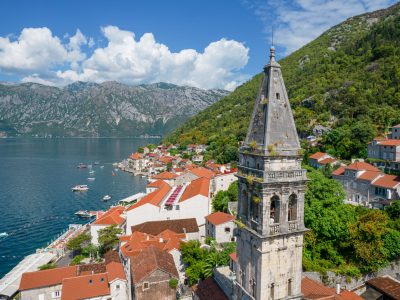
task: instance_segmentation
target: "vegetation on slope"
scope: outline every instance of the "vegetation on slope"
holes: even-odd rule
[[[352,18],[332,28],[312,42],[280,61],[282,68],[298,131],[301,137],[309,135],[316,123],[332,127],[332,131],[324,136],[322,144],[327,151],[341,158],[348,159],[352,157],[366,157],[366,144],[378,133],[383,133],[390,125],[400,122],[400,3],[390,8]],[[220,162],[236,161],[238,144],[245,137],[254,103],[262,75],[258,74],[252,79],[238,88],[232,93],[195,116],[166,138],[166,142],[185,144],[195,142],[210,144],[207,158],[213,158]]]

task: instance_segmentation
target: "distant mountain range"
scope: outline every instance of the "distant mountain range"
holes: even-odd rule
[[[77,82],[61,88],[32,83],[13,84],[0,82],[0,135],[54,136],[83,137],[118,137],[148,135],[163,135],[175,128],[191,116],[199,112],[228,94],[228,91],[216,89],[210,90],[203,90],[198,88],[162,83],[134,86],[134,87],[115,82],[106,82],[101,84],[82,82]]]

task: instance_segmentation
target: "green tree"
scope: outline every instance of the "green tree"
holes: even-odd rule
[[[388,214],[391,219],[394,220],[399,219],[400,217],[400,201],[394,201],[390,206],[386,206],[385,210]]]
[[[57,267],[55,263],[46,263],[48,264],[41,265],[39,268],[39,270],[44,270],[53,269]]]
[[[389,255],[388,251],[384,248],[384,235],[389,232],[387,227],[388,219],[386,214],[379,210],[373,210],[359,217],[357,221],[349,226],[350,236],[355,251],[356,257],[360,262],[362,269],[368,272],[375,271],[384,266],[388,263]]]
[[[119,240],[118,235],[122,234],[122,229],[114,225],[104,228],[99,230],[98,235],[99,233],[99,237],[98,239],[102,253],[106,253],[106,252],[115,248],[118,244]]]
[[[67,249],[75,251],[81,251],[84,244],[89,242],[91,240],[91,236],[88,233],[84,232],[77,236],[67,242]]]

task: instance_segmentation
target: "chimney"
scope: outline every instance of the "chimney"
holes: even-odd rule
[[[340,295],[341,291],[341,286],[338,282],[336,285],[336,294]]]
[[[183,231],[186,236],[186,228],[183,228]]]
[[[163,243],[163,238],[161,236],[159,239],[160,244],[161,243]]]
[[[148,242],[149,239],[149,235],[146,235],[146,239]]]

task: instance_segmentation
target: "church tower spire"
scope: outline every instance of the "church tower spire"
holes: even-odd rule
[[[237,231],[237,252],[238,260],[236,278],[236,299],[274,300],[279,299],[301,299],[302,252],[304,227],[304,198],[306,178],[306,171],[301,168],[301,149],[280,66],[275,59],[275,49],[271,46],[269,63],[264,67],[264,77],[260,86],[245,142],[240,149],[238,169],[239,198],[238,205],[238,218],[242,224]]]

